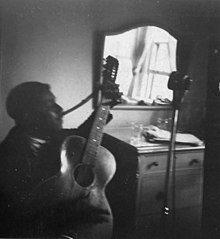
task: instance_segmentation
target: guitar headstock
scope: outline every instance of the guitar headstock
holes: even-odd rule
[[[112,106],[112,107],[116,105],[121,103],[121,97],[122,93],[119,90],[119,84],[116,84],[115,82],[117,75],[119,64],[118,60],[115,58],[111,56],[108,56],[104,61],[103,67],[104,69],[102,73],[103,80],[101,89],[102,91],[102,97],[106,104],[108,104]]]

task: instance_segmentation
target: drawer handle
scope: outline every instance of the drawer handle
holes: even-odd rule
[[[195,165],[193,164],[198,164],[199,162],[199,160],[197,159],[192,159],[189,164],[191,166]]]
[[[157,162],[153,162],[147,166],[147,169],[149,169],[153,167],[154,165],[155,167],[159,166],[159,163]]]

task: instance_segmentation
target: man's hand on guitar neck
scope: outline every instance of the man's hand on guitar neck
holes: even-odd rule
[[[108,105],[112,108],[118,104],[122,103],[121,102],[121,96],[122,94],[119,89],[119,85],[114,82],[110,81],[104,81],[102,85],[100,87],[102,94],[102,104],[107,105]]]

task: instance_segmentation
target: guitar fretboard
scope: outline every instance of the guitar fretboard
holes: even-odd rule
[[[97,110],[96,116],[87,142],[83,157],[82,162],[83,163],[89,164],[93,166],[94,166],[96,157],[102,140],[103,133],[103,129],[106,123],[109,111],[109,106],[100,105]]]

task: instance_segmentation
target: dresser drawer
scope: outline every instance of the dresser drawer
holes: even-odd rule
[[[172,208],[173,196],[173,189],[175,193],[175,208],[185,208],[189,207],[200,206],[202,201],[203,179],[200,169],[196,169],[194,170],[186,170],[178,171],[175,175],[175,188],[173,188],[173,182],[171,174],[170,176],[168,194],[168,204],[169,208]],[[142,177],[139,181],[139,185],[137,207],[137,214],[140,215],[155,213],[159,213],[161,211],[164,200],[165,192],[165,183],[166,173],[155,173],[153,174],[149,174]]]
[[[164,222],[160,214],[155,214],[140,216],[137,217],[136,222],[135,239],[148,239],[163,238],[160,234],[166,232],[167,236],[164,238],[173,238],[173,221],[172,214],[170,214],[164,219],[166,223],[165,231],[161,232],[161,228]],[[175,219],[175,234],[176,232],[175,238],[182,239],[191,239],[200,238],[199,235],[201,228],[201,213],[202,207],[190,207],[192,208],[180,209],[176,210]]]
[[[153,172],[165,171],[167,166],[167,155],[163,153],[164,154],[144,154],[139,156],[139,172],[142,174],[155,173]]]
[[[163,171],[166,171],[168,158],[168,153],[163,153],[159,154],[144,154],[139,156],[139,170],[140,174],[145,174]],[[187,152],[175,152],[176,165],[176,169],[178,170],[185,169],[193,169],[202,168],[203,166],[203,161],[204,153],[200,151],[191,151]],[[172,170],[172,165],[171,168]]]
[[[192,151],[188,152],[178,152],[175,154],[176,158],[176,168],[179,169],[192,169],[201,168],[203,167],[203,163],[204,153],[200,151]]]

